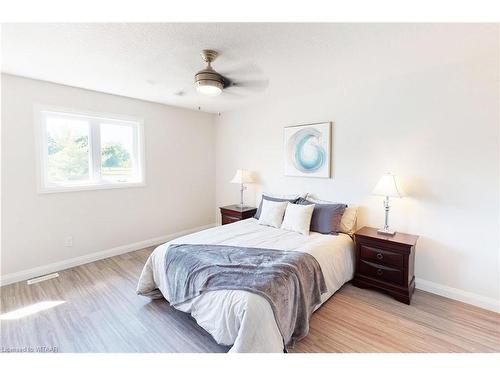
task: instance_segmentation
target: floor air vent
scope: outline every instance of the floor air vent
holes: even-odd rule
[[[59,274],[57,273],[53,273],[49,274],[35,278],[28,280],[27,279],[27,284],[29,285],[37,283],[51,279],[59,277]]]

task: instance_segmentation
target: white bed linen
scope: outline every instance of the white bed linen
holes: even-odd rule
[[[337,236],[327,235],[311,232],[308,237],[295,232],[259,225],[257,220],[253,218],[213,228],[178,238],[156,248],[147,260],[139,280],[137,292],[148,297],[169,299],[165,269],[165,255],[170,244],[215,244],[307,252],[314,256],[321,266],[328,291],[322,297],[322,303],[326,300],[346,282],[352,279],[354,270],[354,248],[352,239],[343,233]],[[270,305],[266,299],[250,292],[237,290],[222,290],[207,292],[182,304],[176,306],[177,309],[191,314],[200,326],[212,335],[216,342],[223,345],[232,345],[230,352],[283,352],[283,343]]]

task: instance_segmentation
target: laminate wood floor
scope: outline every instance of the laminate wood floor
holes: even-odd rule
[[[60,272],[60,277],[30,286],[23,282],[1,287],[1,294],[0,351],[23,348],[56,347],[58,352],[227,352],[230,348],[219,345],[187,314],[175,310],[164,300],[153,300],[135,295],[136,283],[145,262],[152,249],[148,248],[84,265]],[[347,284],[313,315],[309,335],[297,344],[291,352],[500,352],[500,315],[455,301],[417,290],[409,307],[384,295]],[[11,312],[32,314],[13,319]]]

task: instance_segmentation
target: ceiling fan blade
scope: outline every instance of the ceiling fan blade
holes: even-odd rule
[[[239,93],[232,91],[233,90],[224,89],[221,94],[222,97],[226,97],[227,98],[231,97],[233,99],[243,98],[246,96]]]
[[[269,80],[267,79],[263,79],[259,80],[246,80],[232,82],[232,84],[227,88],[231,90],[234,89],[241,89],[250,91],[254,91],[258,92],[263,91],[267,88],[269,84]]]
[[[186,87],[182,88],[173,92],[173,96],[174,95],[178,97],[183,97],[190,96],[196,91],[191,87]]]

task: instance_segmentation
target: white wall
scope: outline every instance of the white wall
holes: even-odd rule
[[[315,82],[315,90],[294,85],[293,78],[287,88],[246,109],[222,114],[216,121],[216,206],[234,203],[239,200],[238,186],[228,183],[237,167],[257,171],[263,191],[279,193],[310,192],[324,199],[358,204],[362,207],[358,225],[380,226],[383,221],[382,199],[369,194],[382,173],[390,171],[399,175],[408,194],[407,198],[392,202],[391,225],[397,230],[419,235],[416,256],[417,286],[488,308],[498,309],[499,291],[499,143],[498,28],[495,24],[488,27],[463,26],[458,35],[444,26],[427,32],[428,42],[415,47],[413,43],[404,43],[404,33],[399,33],[395,24],[384,39],[385,46],[393,46],[389,55],[373,55],[376,45],[357,48],[352,70],[344,60],[343,71],[332,71],[333,79],[325,72],[323,81]],[[313,179],[283,176],[283,127],[291,125],[333,120],[333,179]],[[394,67],[382,73],[370,65],[375,61],[377,66],[387,65]],[[324,45],[324,55],[330,55],[333,65],[336,53]],[[443,63],[439,56],[446,56],[450,52],[453,62]],[[256,203],[250,191],[245,195],[249,203]],[[411,64],[405,57],[409,48],[412,54]],[[417,33],[428,26],[421,25],[414,28]],[[359,80],[360,73],[369,79]],[[479,53],[475,45],[482,45]]]
[[[64,263],[75,257],[85,257],[96,252],[151,239],[214,223],[214,134],[213,115],[50,83],[2,74],[2,235],[1,273],[4,278],[38,267],[60,262]],[[33,104],[46,104],[91,111],[137,116],[144,119],[146,165],[146,187],[44,194],[37,194]],[[74,236],[74,247],[64,247],[64,236]]]

